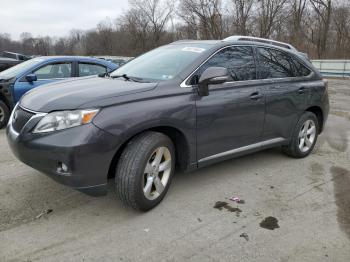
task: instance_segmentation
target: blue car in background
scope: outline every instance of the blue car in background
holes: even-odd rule
[[[25,93],[32,89],[41,85],[63,80],[71,78],[91,76],[110,72],[119,67],[114,63],[106,60],[86,57],[66,56],[58,56],[56,57],[37,57],[24,62],[10,68],[4,71],[0,72],[0,128],[3,128],[7,124],[11,111],[15,105]]]

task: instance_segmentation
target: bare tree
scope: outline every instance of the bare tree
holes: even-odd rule
[[[291,25],[290,36],[289,40],[294,42],[297,47],[302,45],[304,41],[303,39],[305,35],[305,30],[304,26],[305,22],[305,17],[307,5],[307,0],[292,0],[291,3]]]
[[[210,39],[221,39],[223,36],[223,23],[222,4],[221,0],[181,0],[180,5],[181,11],[180,15],[186,22],[190,22],[191,25],[195,24],[197,32],[197,38]]]
[[[131,39],[130,47],[137,53],[147,50],[147,46],[148,30],[149,22],[142,14],[141,10],[135,8],[131,8],[120,20],[120,24],[121,24],[120,28],[126,33],[125,36]]]
[[[346,56],[347,53],[350,53],[350,3],[344,4],[346,3],[341,3],[341,4],[334,7],[333,14],[334,27],[336,32],[336,53],[335,51],[334,57],[341,57],[339,58]]]
[[[71,30],[67,36],[58,38],[52,37],[33,36],[29,33],[23,33],[19,40],[12,40],[9,34],[0,33],[0,52],[4,50],[41,55],[57,54],[62,55],[117,55],[136,56],[157,46],[171,42],[177,39],[221,39],[229,34],[253,35],[285,41],[294,45],[300,50],[309,54],[310,58],[350,58],[350,0],[173,0],[130,0],[129,9],[122,15],[114,20],[106,19],[97,24],[96,28],[85,31],[79,30]],[[175,10],[174,3],[178,3]]]
[[[286,4],[287,0],[258,0],[258,15],[257,19],[258,25],[258,34],[262,37],[268,38],[272,35],[273,31],[276,27],[277,23],[277,19],[281,18],[281,12]]]
[[[160,41],[165,32],[165,28],[170,19],[173,12],[173,5],[170,1],[164,0],[130,0],[131,7],[131,11],[132,10],[140,16],[141,16],[144,21],[144,26],[145,24],[149,34],[153,37],[154,45],[158,45]]]
[[[234,15],[233,19],[234,29],[235,33],[237,33],[241,35],[247,35],[251,33],[251,31],[249,27],[249,18],[251,17],[253,4],[255,4],[256,0],[231,0],[233,7]]]
[[[327,47],[327,40],[330,27],[331,23],[332,3],[332,0],[310,0],[310,2],[316,14],[317,23],[315,24],[315,28],[312,35],[312,41],[316,44],[317,48],[317,56],[320,58],[324,58]]]

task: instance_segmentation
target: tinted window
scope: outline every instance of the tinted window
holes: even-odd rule
[[[235,46],[237,47],[229,47],[222,50],[217,53],[212,57],[196,72],[191,80],[191,84],[197,84],[201,74],[209,67],[223,67],[227,68],[232,78],[232,81],[237,81],[252,80],[256,79],[256,67],[254,59],[253,50],[251,47]]]
[[[106,73],[107,71],[106,67],[105,67],[101,65],[93,64],[83,63],[79,63],[79,76],[84,76],[97,75],[102,73]]]
[[[47,79],[62,78],[66,78],[71,77],[71,70],[72,68],[71,63],[55,63],[53,64],[49,64],[40,68],[34,72],[37,76],[38,79]]]
[[[311,73],[310,69],[309,69],[306,67],[301,63],[295,59],[293,59],[295,67],[295,75],[299,77],[303,76],[307,76]]]
[[[258,57],[260,65],[260,78],[264,79],[271,78],[281,78],[301,76],[306,76],[310,74],[310,70],[303,65],[298,61],[290,55],[284,52],[273,49],[265,48],[258,48]]]

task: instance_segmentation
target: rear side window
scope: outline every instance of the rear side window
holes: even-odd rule
[[[310,69],[309,69],[301,63],[295,59],[292,60],[294,60],[295,70],[295,75],[298,77],[306,76],[310,75],[311,71]]]
[[[104,66],[96,64],[86,63],[79,63],[79,75],[80,77],[93,75],[97,75],[102,73],[106,73],[107,72],[107,68]]]
[[[40,68],[34,72],[32,73],[35,73],[38,79],[46,79],[63,78],[67,78],[71,77],[72,67],[71,63],[66,62],[64,63],[55,63],[46,65]]]
[[[256,67],[252,47],[246,46],[235,46],[231,47],[228,47],[220,51],[210,58],[205,64],[201,66],[191,79],[190,84],[192,85],[197,84],[201,74],[209,67],[223,67],[227,68],[232,78],[232,81],[237,81],[252,80],[256,79]]]
[[[260,78],[263,79],[277,78],[298,77],[310,75],[311,71],[301,63],[293,57],[285,52],[274,49],[264,48],[258,48],[257,50],[260,67]]]

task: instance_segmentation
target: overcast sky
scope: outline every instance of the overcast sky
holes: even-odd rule
[[[13,39],[18,40],[21,32],[30,32],[34,36],[47,36],[64,36],[68,34],[71,29],[88,29],[95,28],[98,22],[108,17],[114,19],[124,11],[127,10],[128,0],[0,0],[0,33],[9,33]]]

